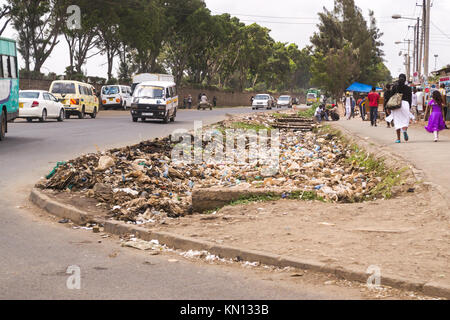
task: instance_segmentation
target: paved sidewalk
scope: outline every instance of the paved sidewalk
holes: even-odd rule
[[[408,129],[410,141],[405,143],[402,136],[402,144],[395,144],[396,136],[395,129],[387,128],[384,121],[378,124],[378,127],[371,127],[369,122],[357,118],[350,120],[344,119],[333,124],[344,128],[354,133],[369,142],[371,141],[386,147],[391,151],[397,154],[424,172],[428,180],[440,186],[449,204],[450,198],[450,130],[445,130],[440,133],[440,141],[435,144],[433,136],[424,129],[425,123],[421,122]]]

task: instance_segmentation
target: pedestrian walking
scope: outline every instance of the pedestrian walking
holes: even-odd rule
[[[354,118],[355,118],[355,111],[356,105],[356,101],[352,95],[351,99],[352,97],[351,106],[351,117]]]
[[[411,112],[418,120],[418,112],[417,105],[418,107],[417,92],[417,88],[415,87],[413,88],[412,97],[412,101]]]
[[[445,86],[445,84],[441,84],[439,91],[442,97],[443,104],[442,102],[443,107],[444,123],[445,123],[446,119],[447,114],[448,110],[447,103],[447,94]],[[448,129],[447,125],[445,124],[445,128],[446,129]]]
[[[213,98],[213,106],[216,107],[217,105],[217,98],[215,95]]]
[[[390,110],[387,109],[386,106],[389,100],[392,96],[392,88],[391,84],[386,84],[386,89],[384,93],[384,111],[387,119],[390,114]],[[386,120],[387,126],[387,128],[393,127],[393,123]]]
[[[192,100],[193,100],[191,95],[189,94],[187,101],[188,105],[188,109],[191,109],[192,107]]]
[[[368,94],[369,105],[370,109],[370,116],[371,126],[373,126],[377,127],[378,108],[379,104],[380,96],[376,91],[376,87],[372,87],[372,91]]]
[[[431,113],[428,121],[428,125],[425,128],[427,131],[434,134],[434,141],[437,142],[439,138],[439,132],[445,129],[446,127],[444,119],[444,101],[442,96],[440,92],[436,90],[432,93],[432,98],[427,109],[431,109]]]
[[[346,95],[346,97],[344,101],[345,107],[345,113],[347,120],[350,120],[352,113],[353,97],[351,97],[350,92],[347,92]]]
[[[424,112],[425,108],[425,96],[422,88],[418,88],[418,92],[416,93],[417,103],[417,115],[418,113],[417,119],[420,120]]]
[[[187,98],[188,97],[184,96],[183,101],[183,109],[186,109],[187,103]]]
[[[402,99],[401,103],[400,108],[391,110],[391,115],[385,120],[389,122],[393,120],[397,135],[397,139],[394,143],[401,143],[401,132],[403,132],[404,140],[409,142],[409,137],[407,132],[411,119],[415,119],[413,113],[412,115],[410,111],[410,107],[412,102],[412,91],[410,87],[406,85],[406,74],[400,74],[398,82],[394,86],[392,90],[392,96],[394,97],[397,93],[402,95]]]
[[[367,97],[362,95],[360,99],[358,100],[357,104],[359,108],[360,115],[363,121],[366,121],[366,110],[367,102]]]

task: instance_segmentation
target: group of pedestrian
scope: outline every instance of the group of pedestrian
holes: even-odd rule
[[[193,99],[191,94],[187,95],[189,96],[184,96],[183,103],[183,108],[186,109],[191,109],[192,107]],[[208,103],[208,98],[206,94],[204,93],[199,93],[198,98],[198,103],[199,105],[203,103]],[[218,97],[214,96],[212,102],[214,107],[218,106],[217,105],[217,98]]]
[[[393,127],[396,131],[396,138],[395,143],[401,143],[402,135],[405,142],[409,141],[408,129],[412,120],[420,119],[423,115],[425,120],[429,120],[425,129],[429,132],[434,134],[434,141],[437,142],[439,138],[439,132],[447,128],[445,121],[447,112],[446,90],[443,84],[439,90],[432,91],[428,98],[421,87],[412,89],[407,83],[406,75],[400,74],[398,81],[393,85],[387,84],[384,94],[384,110],[386,114],[386,124],[388,128]],[[357,103],[363,120],[365,122],[366,110],[367,104],[370,109],[370,122],[372,127],[377,127],[378,110],[381,97],[374,86],[367,97],[361,96]],[[348,94],[345,100],[346,113],[347,119],[354,117],[354,109],[352,99]]]

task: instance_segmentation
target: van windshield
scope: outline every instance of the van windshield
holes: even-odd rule
[[[51,93],[56,94],[75,94],[76,92],[74,83],[54,83],[52,88]]]
[[[120,93],[119,92],[119,87],[117,86],[105,86],[107,87],[103,87],[102,92],[102,94],[107,95],[111,95]]]
[[[137,98],[161,99],[164,98],[164,88],[162,87],[148,86],[140,86],[135,91],[133,97]]]
[[[307,99],[313,99],[317,98],[316,94],[312,93],[310,93],[307,95]]]
[[[291,98],[288,96],[282,96],[278,99],[281,101],[287,101]]]
[[[255,100],[268,100],[269,98],[268,96],[264,95],[257,95],[255,98]]]

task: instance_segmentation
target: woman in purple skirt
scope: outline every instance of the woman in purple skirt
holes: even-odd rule
[[[431,114],[429,118],[428,124],[425,128],[427,131],[434,134],[434,141],[437,142],[439,137],[439,131],[445,130],[445,124],[443,114],[443,100],[440,92],[436,90],[432,93],[432,99],[429,104],[427,109],[432,108]],[[428,109],[427,111],[428,114]]]

